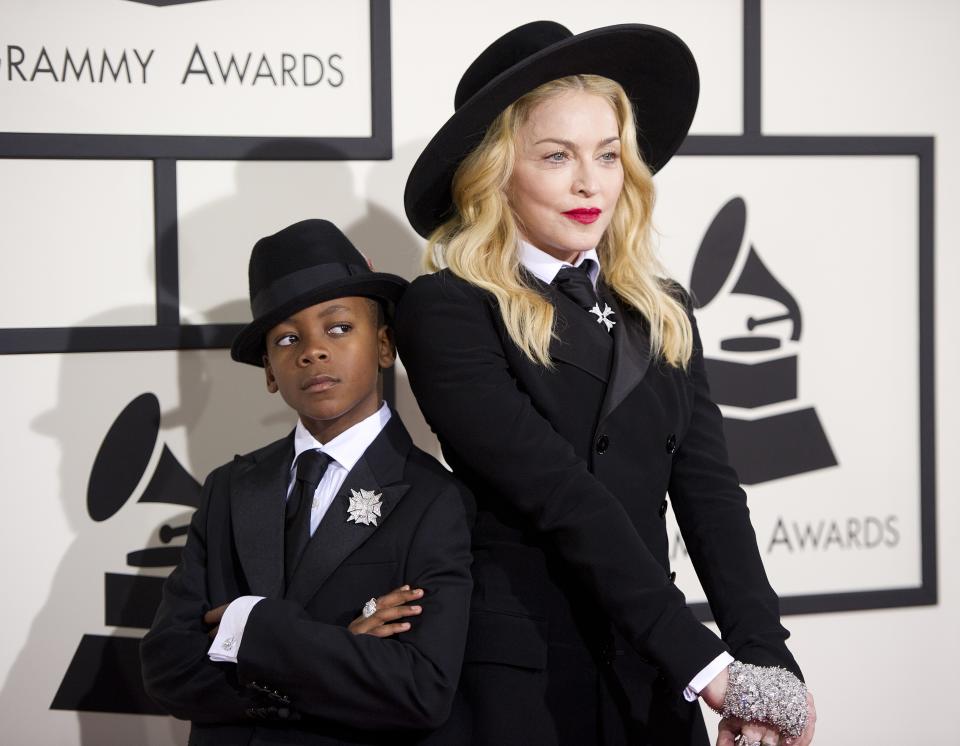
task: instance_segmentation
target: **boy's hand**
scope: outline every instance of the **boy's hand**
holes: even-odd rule
[[[210,610],[203,615],[203,622],[209,625],[213,625],[208,634],[211,639],[215,638],[219,628],[219,624],[229,604],[225,604]]]
[[[411,626],[409,622],[397,622],[396,620],[406,617],[419,615],[423,609],[418,605],[409,605],[423,596],[423,589],[410,589],[409,585],[404,585],[383,596],[376,599],[377,612],[367,618],[361,615],[351,622],[348,628],[353,634],[368,634],[383,638],[409,630]]]

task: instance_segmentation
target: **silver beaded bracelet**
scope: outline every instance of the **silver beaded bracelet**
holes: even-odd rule
[[[802,734],[807,723],[806,687],[794,674],[783,668],[758,666],[736,661],[728,666],[728,683],[720,716],[738,718],[745,721],[759,722],[771,725],[787,737],[796,738]]]

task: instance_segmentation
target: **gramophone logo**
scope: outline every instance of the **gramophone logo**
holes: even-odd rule
[[[704,358],[714,400],[724,409],[724,429],[732,462],[744,484],[756,484],[836,465],[837,460],[814,407],[801,405],[798,399],[799,344],[802,332],[802,315],[798,302],[764,264],[756,247],[746,240],[746,203],[737,196],[724,204],[706,231],[693,266],[690,284],[696,309],[724,301],[733,311],[733,317],[742,319],[742,326],[731,328],[720,342],[718,356]]]
[[[83,634],[51,705],[51,709],[131,713],[163,714],[143,690],[138,652],[140,637]],[[156,395],[145,393],[132,400],[114,421],[102,443],[91,470],[87,495],[87,511],[94,521],[108,520],[130,499],[143,476],[155,450],[160,427],[160,408]],[[105,625],[148,630],[160,602],[164,576],[104,573]],[[197,481],[180,465],[167,446],[163,445],[155,471],[137,502],[174,504],[196,509],[199,505],[201,489]],[[132,568],[174,568],[179,561],[183,544],[172,544],[173,540],[187,533],[188,525],[172,526],[165,524],[159,528],[158,535],[162,546],[139,549],[127,553],[127,565]]]

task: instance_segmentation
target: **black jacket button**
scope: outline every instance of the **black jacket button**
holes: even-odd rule
[[[608,436],[602,435],[597,438],[596,444],[596,451],[599,455],[605,453],[609,446],[610,442]]]
[[[665,445],[666,452],[671,455],[675,453],[677,449],[677,439],[675,434],[671,434],[668,438]]]
[[[674,571],[672,571],[668,573],[667,577],[670,583],[675,583],[677,573]]]
[[[668,507],[668,503],[665,498],[660,504],[658,513],[660,518],[665,518],[667,511]]]

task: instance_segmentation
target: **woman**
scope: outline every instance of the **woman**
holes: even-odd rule
[[[407,291],[397,315],[398,344],[412,388],[455,473],[474,490],[478,506],[473,545],[475,586],[459,708],[447,726],[453,742],[489,744],[704,744],[707,738],[695,697],[726,713],[718,743],[778,743],[793,734],[804,745],[813,737],[798,668],[784,643],[788,633],[779,623],[778,602],[764,573],[742,491],[726,457],[719,412],[709,399],[701,346],[688,299],[677,285],[663,280],[651,249],[652,173],[664,165],[682,141],[693,117],[698,91],[697,69],[687,47],[668,31],[640,25],[610,27],[575,36],[555,23],[539,22],[513,30],[486,49],[460,79],[455,113],[428,145],[407,181],[406,210],[413,226],[429,240],[427,267],[436,273],[417,279]],[[669,573],[666,528],[667,493],[725,642],[694,619]],[[759,702],[749,689],[771,690],[776,694]]]

